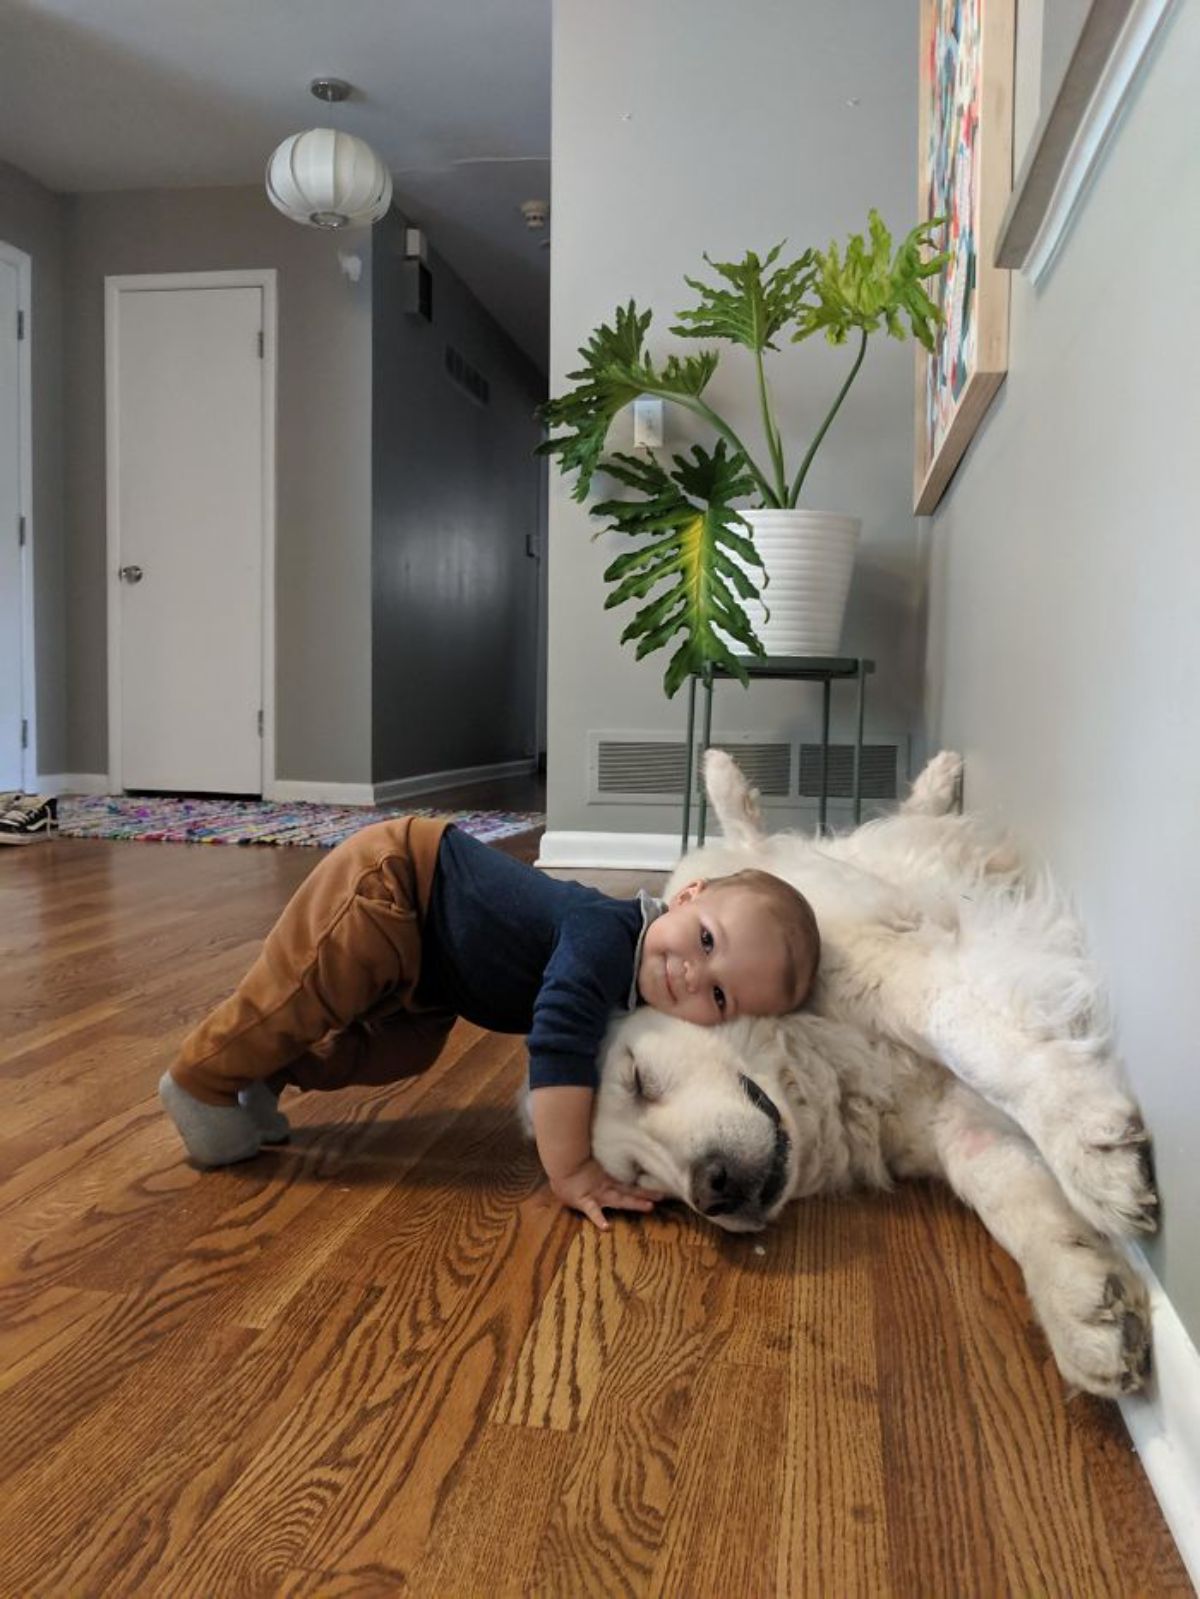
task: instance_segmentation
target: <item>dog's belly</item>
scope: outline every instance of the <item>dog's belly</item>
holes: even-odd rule
[[[759,852],[762,866],[793,883],[808,899],[823,933],[836,927],[863,926],[901,927],[915,925],[921,913],[908,893],[873,873],[814,849],[772,849],[769,839]]]

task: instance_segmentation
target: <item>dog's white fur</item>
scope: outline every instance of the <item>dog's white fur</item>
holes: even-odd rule
[[[1021,1265],[1031,1299],[1064,1376],[1082,1389],[1111,1396],[1140,1386],[1149,1364],[1149,1320],[1145,1288],[1110,1238],[1154,1228],[1157,1202],[1148,1173],[1146,1132],[1112,1052],[1108,1021],[1077,919],[1047,876],[1028,877],[1014,848],[972,818],[952,814],[962,770],[958,757],[943,753],[928,765],[899,814],[834,839],[764,834],[753,793],[728,755],[709,751],[705,778],[724,838],[682,860],[665,890],[755,865],[785,877],[810,898],[824,943],[819,978],[806,1011],[701,1029],[644,1009],[617,1024],[606,1046],[593,1130],[593,1152],[617,1178],[667,1190],[731,1231],[753,1230],[773,1220],[788,1200],[857,1184],[886,1188],[894,1177],[942,1176]]]

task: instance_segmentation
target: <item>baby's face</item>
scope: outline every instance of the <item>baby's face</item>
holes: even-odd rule
[[[647,927],[638,972],[638,990],[644,1002],[659,1011],[701,1025],[713,1025],[743,1015],[776,1015],[790,1008],[786,983],[787,959],[782,936],[756,894],[736,886],[711,890],[701,880],[678,891],[666,912]]]

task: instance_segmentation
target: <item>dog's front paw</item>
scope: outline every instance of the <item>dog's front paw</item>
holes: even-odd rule
[[[1150,1138],[1135,1104],[1122,1095],[1095,1107],[1087,1102],[1049,1139],[1044,1151],[1072,1207],[1103,1234],[1112,1237],[1154,1232],[1158,1224],[1158,1198],[1153,1179]]]
[[[1151,1328],[1147,1290],[1127,1260],[1097,1235],[1080,1233],[1077,1237],[1049,1241],[1027,1271],[1027,1284],[1037,1316],[1048,1337],[1058,1367],[1069,1384],[1094,1394],[1114,1398],[1140,1389],[1148,1377],[1151,1355]]]

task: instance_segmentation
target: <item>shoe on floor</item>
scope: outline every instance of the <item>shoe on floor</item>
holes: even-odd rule
[[[0,815],[0,844],[20,844],[32,842],[51,834],[57,829],[57,797],[19,794],[12,796]]]
[[[255,1081],[238,1092],[239,1105],[248,1112],[259,1131],[263,1144],[276,1144],[288,1141],[291,1129],[289,1120],[278,1108],[278,1096],[265,1081]]]

